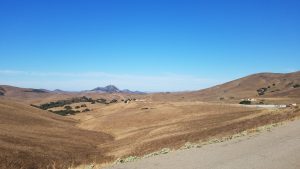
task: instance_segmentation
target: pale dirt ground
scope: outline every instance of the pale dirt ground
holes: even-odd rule
[[[242,169],[300,169],[300,119],[285,125],[275,128],[270,132],[266,131],[260,134],[253,136],[247,136],[231,140],[226,142],[208,145],[203,147],[177,151],[166,154],[144,159],[134,162],[122,164],[106,168],[107,169]]]

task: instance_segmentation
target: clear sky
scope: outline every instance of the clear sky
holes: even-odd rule
[[[228,0],[224,1],[208,0],[197,1],[187,0],[88,0],[0,0],[0,83],[25,87],[72,90],[82,90],[112,84],[122,89],[127,88],[134,90],[151,91],[171,91],[200,89],[257,72],[287,72],[298,71],[300,67],[300,0]]]

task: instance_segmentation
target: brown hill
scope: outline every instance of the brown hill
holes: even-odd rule
[[[284,74],[278,73],[261,73],[248,76],[235,80],[219,85],[207,89],[196,91],[191,92],[173,93],[167,93],[153,94],[148,97],[154,100],[166,100],[181,101],[179,100],[188,101],[194,100],[207,101],[216,101],[224,99],[230,100],[231,99],[237,100],[244,98],[255,98],[282,97],[295,98],[300,96],[300,71],[297,72]]]
[[[48,97],[54,94],[44,89],[39,89],[25,88],[21,88],[12,86],[4,85],[0,85],[0,91],[4,97],[5,96],[7,98],[11,98],[23,102],[21,101],[26,101],[35,99]]]
[[[110,159],[110,157],[104,155],[105,150],[100,148],[100,145],[114,139],[111,135],[100,132],[89,131],[80,129],[76,127],[76,121],[69,118],[63,117],[22,104],[1,98],[0,103],[0,168],[33,168],[45,168],[54,166],[57,168],[66,168],[74,164],[84,163],[96,161],[103,162]]]
[[[294,88],[295,85],[300,84],[300,72],[296,72],[294,73],[283,74],[275,73],[263,73],[251,75],[243,78],[239,79],[220,85],[204,90],[198,92],[203,98],[222,97],[247,97],[270,96],[276,95],[279,93],[283,93],[277,96],[288,97],[290,96],[288,91],[298,91],[300,88]]]

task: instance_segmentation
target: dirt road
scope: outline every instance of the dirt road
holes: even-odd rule
[[[274,128],[271,132],[266,131],[258,135],[250,137],[248,136],[235,139],[226,142],[209,145],[201,148],[197,148],[172,152],[168,154],[140,160],[135,162],[117,165],[109,168],[110,169],[242,169],[300,169],[300,120],[297,120],[286,125]]]

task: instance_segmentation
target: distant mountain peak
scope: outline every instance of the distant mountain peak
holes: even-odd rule
[[[105,87],[103,87],[109,90],[118,91],[120,90],[115,86],[113,85],[109,85]]]
[[[53,91],[53,92],[58,93],[64,93],[66,92],[60,89],[56,89],[54,90]]]
[[[113,85],[107,85],[109,86],[101,87],[97,87],[91,90],[92,91],[98,92],[111,93],[117,93],[121,91],[115,86]]]
[[[129,90],[127,89],[121,90],[115,86],[113,85],[108,85],[104,87],[97,87],[91,90],[93,92],[108,93],[122,93],[137,94],[144,94],[144,92],[134,91]]]

